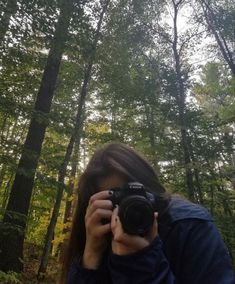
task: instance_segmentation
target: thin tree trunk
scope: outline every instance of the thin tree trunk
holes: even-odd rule
[[[65,208],[63,220],[63,225],[68,224],[69,221],[73,214],[73,206],[74,200],[71,199],[73,194],[75,191],[75,182],[78,164],[79,158],[79,151],[81,136],[80,134],[75,144],[72,162],[70,179],[69,180],[69,187],[66,198]],[[64,254],[64,248],[66,245],[66,239],[65,239],[59,245],[57,250],[59,255],[59,258],[60,262],[63,258]],[[63,229],[63,235],[67,235],[66,234],[69,230],[69,229],[66,225]]]
[[[192,144],[192,140],[190,136],[188,140],[189,144],[189,148],[191,159],[193,163],[193,172],[195,179],[195,190],[197,190],[197,198],[199,203],[203,205],[204,201],[203,200],[203,194],[201,185],[199,175],[198,164],[199,164],[197,159],[194,154]]]
[[[87,93],[87,89],[89,81],[90,81],[92,68],[95,57],[98,40],[100,36],[100,32],[101,26],[103,20],[104,14],[106,11],[110,0],[107,0],[103,7],[97,27],[91,55],[87,67],[85,71],[84,78],[81,90],[76,119],[74,131],[70,139],[69,143],[67,147],[65,156],[60,168],[58,176],[58,181],[59,185],[52,215],[47,231],[45,239],[45,243],[40,265],[38,272],[38,279],[44,279],[45,274],[47,267],[52,239],[53,233],[55,229],[56,224],[59,213],[60,206],[63,194],[64,186],[64,181],[66,174],[68,164],[72,153],[73,147],[78,135],[80,134],[81,123],[83,111],[84,106]]]
[[[63,224],[66,224],[68,221],[69,223],[69,218],[71,217],[72,213],[72,202],[71,197],[74,191],[75,187],[75,182],[77,170],[78,163],[79,157],[79,149],[80,145],[81,135],[78,135],[77,140],[75,144],[73,157],[72,161],[72,165],[70,178],[69,187],[70,191],[68,192],[66,202],[64,216],[63,220]],[[69,230],[64,228],[63,233],[65,233]]]
[[[230,69],[233,75],[235,75],[235,63],[233,57],[233,52],[230,51],[228,47],[227,43],[221,32],[217,31],[214,22],[216,18],[216,16],[211,8],[209,3],[207,1],[203,0],[199,2],[200,3],[203,10],[204,16],[208,26],[214,36],[222,54]]]
[[[184,84],[182,80],[182,76],[179,53],[177,48],[178,44],[178,33],[177,26],[178,8],[182,1],[180,1],[176,4],[174,0],[172,1],[174,8],[174,38],[172,46],[174,56],[175,64],[175,69],[177,81],[176,84],[176,101],[178,106],[179,114],[179,119],[181,135],[181,142],[184,155],[184,163],[186,176],[186,180],[188,197],[191,201],[195,202],[194,192],[193,175],[191,167],[191,161],[189,149],[188,144],[188,140],[187,125],[185,119],[185,95]]]
[[[23,254],[23,245],[27,218],[33,187],[35,174],[44,138],[45,132],[48,122],[48,117],[47,115],[50,111],[53,96],[60,65],[67,37],[69,24],[72,11],[72,0],[64,0],[61,4],[60,14],[55,31],[54,38],[52,42],[42,79],[35,103],[34,113],[32,117],[20,160],[10,195],[0,232],[0,269],[4,271],[14,271],[18,272],[22,270],[23,266],[22,258]]]

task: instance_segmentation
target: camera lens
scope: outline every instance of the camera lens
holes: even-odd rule
[[[126,198],[121,202],[119,210],[119,215],[123,228],[125,232],[130,234],[143,236],[148,232],[152,225],[154,221],[154,210],[152,205],[145,197],[141,196],[134,195]]]

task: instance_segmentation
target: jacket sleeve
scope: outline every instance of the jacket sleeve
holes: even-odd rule
[[[167,252],[167,259],[163,251],[162,244],[159,236],[153,241],[151,245],[140,251],[131,255],[121,256],[110,253],[105,262],[105,269],[91,270],[85,269],[80,266],[78,261],[74,261],[71,267],[67,284],[95,284],[99,283],[126,284],[216,284],[235,284],[234,273],[229,255],[220,235],[213,222],[209,221],[195,219],[182,221],[177,224],[171,233],[169,249],[172,253],[170,258]],[[108,273],[111,279],[107,281],[103,280]]]
[[[212,221],[196,220],[185,220],[177,230],[185,231],[185,227],[187,227],[187,232],[186,237],[181,245],[178,245],[178,250],[181,250],[180,257],[178,260],[179,264],[176,275],[178,283],[183,284],[189,283],[194,284],[235,284],[234,272],[229,254],[227,249],[217,229]]]
[[[109,260],[109,268],[112,279],[112,284],[158,284],[171,284],[176,283],[174,277],[174,276],[169,267],[168,261],[166,259],[161,248],[162,244],[159,236],[158,236],[151,245],[136,253],[130,255],[122,256],[111,254]]]
[[[100,268],[96,270],[86,269],[82,267],[78,258],[74,259],[70,267],[66,284],[99,284],[103,283],[116,284],[165,284],[175,284],[173,275],[169,268],[168,263],[162,251],[160,238],[158,236],[151,245],[136,253],[124,256],[119,256],[112,253],[107,257],[106,261],[102,264]]]
[[[235,284],[235,279],[233,267],[226,247],[217,229],[212,221],[196,219],[182,221],[175,227],[175,231],[171,233],[169,249],[174,251],[169,259],[165,257],[160,239],[158,236],[151,245],[143,250],[132,255],[122,256],[111,254],[109,261],[109,268],[112,278],[112,283],[117,284],[179,284]]]
[[[99,270],[94,270],[82,268],[80,262],[80,258],[74,258],[74,259],[70,267],[69,273],[68,274],[68,278],[66,282],[66,284],[94,284],[101,283],[98,281],[99,277]]]

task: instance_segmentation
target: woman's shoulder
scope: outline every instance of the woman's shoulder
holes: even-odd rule
[[[213,221],[213,220],[207,209],[202,206],[198,204],[193,203],[188,200],[185,199],[177,196],[173,196],[171,199],[168,210],[168,214],[170,218],[171,222],[174,222],[187,219],[199,219],[209,221]]]
[[[165,239],[169,232],[173,228],[182,232],[189,231],[192,226],[194,227],[204,223],[204,227],[210,224],[213,225],[213,219],[206,208],[198,204],[196,204],[182,197],[176,196],[171,196],[171,198],[167,209],[164,214],[159,220],[159,232],[162,239]]]

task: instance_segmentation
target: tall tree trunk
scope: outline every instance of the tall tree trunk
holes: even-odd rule
[[[8,0],[6,5],[5,10],[0,20],[0,47],[3,43],[4,38],[9,26],[11,16],[12,16],[16,13],[17,9],[17,0]]]
[[[100,34],[101,25],[103,20],[104,14],[106,11],[110,0],[107,0],[104,5],[97,26],[96,33],[94,41],[92,48],[91,55],[87,67],[85,71],[84,78],[80,94],[80,98],[79,100],[74,131],[70,139],[69,143],[67,147],[65,156],[60,168],[58,176],[58,181],[59,185],[55,202],[52,215],[47,231],[45,239],[45,243],[40,265],[38,272],[38,279],[43,279],[46,271],[47,266],[50,253],[50,249],[53,235],[59,213],[60,206],[63,194],[64,186],[64,181],[66,174],[67,168],[73,149],[74,144],[80,132],[82,116],[83,114],[83,110],[87,93],[87,89],[89,81],[90,81],[93,63],[95,58],[97,45]]]
[[[195,201],[194,192],[193,175],[191,167],[191,161],[189,149],[188,145],[188,141],[187,124],[185,118],[185,92],[181,69],[180,58],[178,47],[178,36],[177,21],[179,5],[182,5],[183,0],[178,1],[178,4],[173,0],[172,1],[174,8],[174,37],[172,45],[175,63],[176,81],[176,102],[178,107],[179,115],[179,119],[181,135],[181,143],[184,155],[184,163],[186,176],[186,180],[188,197],[191,201]]]
[[[78,135],[77,140],[75,144],[73,157],[72,162],[71,173],[69,183],[69,188],[70,190],[68,191],[66,200],[64,216],[63,220],[63,224],[65,224],[70,221],[69,220],[69,219],[72,215],[72,202],[71,197],[75,189],[75,182],[78,164],[79,154],[79,149],[80,145],[81,135]],[[69,230],[65,229],[64,228],[63,233],[65,233]]]
[[[23,252],[23,245],[27,218],[34,181],[35,174],[48,121],[47,115],[50,111],[53,96],[60,65],[67,37],[69,24],[72,12],[72,0],[64,0],[61,4],[60,14],[58,20],[55,31],[41,83],[37,96],[35,104],[34,113],[32,117],[20,160],[10,195],[0,232],[0,269],[4,271],[12,270],[18,272],[22,270],[23,266],[22,260]]]
[[[81,136],[80,134],[75,144],[72,161],[70,178],[69,179],[69,188],[67,192],[65,207],[64,215],[63,220],[63,224],[66,225],[63,229],[63,235],[67,235],[65,234],[70,231],[66,224],[68,224],[69,221],[73,214],[73,205],[74,201],[72,198],[72,196],[76,189],[75,187],[75,183],[78,165],[79,157],[79,151]],[[59,255],[59,262],[61,262],[64,256],[64,249],[66,246],[67,239],[65,238],[60,244],[57,250],[57,251]]]

